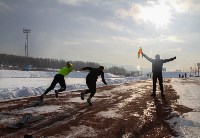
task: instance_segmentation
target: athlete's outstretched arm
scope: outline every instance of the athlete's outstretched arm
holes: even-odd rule
[[[163,59],[163,63],[169,62],[174,60],[175,58],[176,60],[176,55],[175,57],[168,59]]]
[[[81,68],[81,70],[92,70],[92,67],[83,67],[85,68]]]
[[[101,74],[102,81],[106,86],[107,84],[104,77],[104,73]]]
[[[147,55],[142,52],[142,56],[144,56],[148,61],[152,62],[153,60],[153,59],[148,57]]]

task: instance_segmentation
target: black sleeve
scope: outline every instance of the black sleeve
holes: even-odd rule
[[[149,58],[147,55],[143,54],[143,55],[148,61],[153,62],[153,59]]]
[[[86,67],[82,68],[82,70],[92,70],[94,68],[90,67]]]
[[[177,58],[175,57],[173,58],[167,59],[163,59],[163,63],[169,62],[174,60],[175,59]]]
[[[105,85],[107,85],[107,84],[104,77],[104,73],[103,71],[101,75],[102,81]]]

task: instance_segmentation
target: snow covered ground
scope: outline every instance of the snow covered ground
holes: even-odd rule
[[[57,72],[37,71],[29,71],[9,70],[0,70],[0,100],[10,99],[17,98],[21,98],[25,97],[41,95],[50,85],[53,79],[53,78]],[[71,91],[76,90],[87,89],[86,83],[85,82],[85,78],[88,73],[89,72],[76,72],[74,71],[69,74],[65,79],[67,87],[66,91]],[[143,79],[148,79],[145,77],[126,77],[114,75],[109,73],[105,73],[105,78],[108,84],[109,85],[126,83],[131,81],[135,81]],[[163,72],[163,77],[173,78],[177,78],[180,74],[185,74],[185,72],[179,73],[181,72]],[[105,85],[101,82],[101,77],[99,80],[98,78],[97,87]],[[55,89],[59,89],[60,85],[57,85]],[[48,93],[53,93],[53,91],[52,91]]]
[[[181,118],[177,118],[175,117],[171,119],[171,124],[176,124],[175,127],[176,131],[180,132],[182,135],[183,136],[187,138],[199,138],[200,136],[200,78],[192,78],[188,79],[172,79],[172,81],[171,83],[173,87],[177,93],[180,97],[179,101],[178,101],[180,104],[192,109],[194,111],[183,114]]]
[[[34,71],[28,71],[8,70],[0,70],[0,100],[10,99],[17,98],[27,97],[41,95],[50,85],[52,81],[54,76],[57,72]],[[87,89],[87,86],[85,82],[85,78],[88,73],[89,72],[71,72],[65,79],[67,87],[66,91],[71,91],[76,90]],[[136,80],[147,79],[144,77],[136,77],[138,78],[133,77],[129,77],[117,76],[109,73],[105,73],[105,78],[108,85],[116,84],[120,84],[132,81],[138,81]],[[97,84],[98,87],[104,85],[101,80],[101,78],[99,78]],[[58,84],[55,89],[59,89],[59,84]],[[53,93],[53,91],[52,91],[48,93]]]
[[[175,72],[176,73],[166,73],[162,76],[173,78],[170,84],[180,97],[181,98],[177,101],[182,105],[187,107],[193,109],[193,111],[186,113],[179,117],[174,117],[169,121],[174,128],[180,135],[180,137],[192,138],[196,138],[200,137],[200,78],[190,78],[186,79],[181,78],[177,78],[179,73]],[[37,71],[33,72],[15,71],[0,70],[0,101],[16,98],[20,98],[34,96],[42,94],[44,91],[50,84],[56,72],[41,72]],[[85,78],[88,72],[72,72],[69,76],[65,78],[67,86],[67,91],[71,91],[75,90],[86,89],[87,87],[85,83]],[[104,76],[109,85],[114,84],[121,84],[130,82],[134,81],[148,79],[145,77],[141,77],[137,78],[133,77],[127,77],[129,78],[114,75],[108,73]],[[106,112],[104,111],[98,113],[99,117],[100,116],[111,118],[116,117],[120,117],[120,115],[116,114],[115,108]],[[103,86],[100,78],[97,83],[98,87]],[[58,109],[55,107],[48,107],[51,109]],[[122,106],[119,102],[118,106]],[[58,86],[55,88],[57,89],[60,87]],[[47,108],[45,106],[41,108]],[[41,109],[42,112],[45,109]],[[84,129],[90,129],[89,127]],[[140,96],[138,95],[132,95],[135,96]],[[72,101],[73,99],[68,100]],[[83,126],[79,126],[82,128]],[[77,101],[76,99],[73,100]],[[97,95],[98,97],[98,92]]]

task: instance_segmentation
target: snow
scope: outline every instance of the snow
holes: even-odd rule
[[[176,90],[178,94],[181,98],[180,98],[179,102],[183,105],[196,110],[199,111],[200,111],[200,90],[199,92],[200,88],[200,85],[194,84],[195,83],[200,83],[200,79],[195,78],[191,80],[188,81],[192,82],[190,84],[184,83],[186,81],[183,79],[175,79],[172,81],[172,85],[175,90]]]
[[[188,72],[164,72],[162,73],[164,78],[179,78],[179,73],[182,77],[183,74],[185,77],[185,73],[186,73],[188,78],[189,74]]]
[[[125,106],[130,102],[136,98],[142,96],[141,94],[145,92],[141,90],[141,93],[140,91],[136,91],[131,94],[130,96],[131,97],[124,100],[120,103],[119,103],[116,105],[120,108],[123,108]],[[138,86],[140,85],[135,85]]]
[[[61,106],[52,105],[50,106],[44,106],[36,107],[28,108],[20,110],[14,112],[14,114],[23,113],[23,114],[26,113],[37,114],[41,114],[55,112],[59,112],[59,109],[61,109]]]
[[[9,70],[0,70],[0,100],[4,100],[8,99],[19,98],[34,96],[37,96],[43,94],[45,90],[49,87],[52,81],[54,76],[57,72],[37,71],[29,71]],[[66,91],[71,91],[78,90],[87,89],[86,81],[85,78],[88,73],[89,72],[84,72],[76,71],[78,72],[73,71],[65,78],[66,84]],[[131,81],[141,80],[142,79],[147,79],[144,77],[139,77],[137,78],[133,77],[129,77],[117,76],[109,73],[105,73],[105,78],[108,85],[119,84],[127,83]],[[104,86],[104,85],[101,80],[101,77],[97,82],[97,87]],[[55,89],[59,89],[60,88],[59,84],[57,85],[56,85]],[[53,93],[53,91],[52,91],[48,93]]]
[[[54,75],[58,72],[54,72],[40,71],[27,71],[11,70],[0,70],[0,78],[41,78],[54,77]]]
[[[192,79],[187,79],[187,83],[186,84],[186,79],[172,79],[172,81],[171,83],[173,87],[180,97],[180,98],[178,101],[180,104],[190,108],[195,109],[191,112],[185,113],[180,117],[179,118],[175,117],[170,120],[171,125],[172,124],[176,124],[174,127],[177,132],[179,132],[180,137],[200,137],[200,95],[200,78],[190,78]]]
[[[128,133],[124,135],[123,134],[122,138],[127,138],[131,137],[132,134],[130,133]]]
[[[12,70],[0,70],[0,78],[49,78],[54,77],[57,72],[55,70],[54,72],[50,71],[28,71]],[[83,71],[85,72],[77,71],[73,71],[67,76],[70,78],[85,78],[88,73],[89,72]],[[118,78],[119,76],[114,75],[110,73],[105,73],[105,77],[108,78]]]
[[[98,113],[97,112],[97,116],[108,118],[120,118],[123,116],[120,114],[116,112],[120,112],[116,109],[111,109],[113,108],[109,109],[108,111],[102,111]]]
[[[80,97],[76,97],[74,98],[70,98],[67,102],[82,103],[86,103],[85,102],[84,100],[80,100]],[[93,98],[92,100],[94,100]]]
[[[91,127],[86,126],[82,125],[81,125],[77,127],[71,127],[72,130],[70,134],[67,136],[65,137],[67,138],[82,137],[93,137],[97,136],[97,134],[95,130]]]
[[[200,78],[178,78],[180,72],[163,72],[163,77],[167,77],[173,78],[171,82],[172,87],[176,91],[180,98],[177,102],[182,105],[194,109],[191,112],[185,113],[178,117],[174,117],[169,120],[168,121],[175,130],[175,131],[179,133],[180,137],[200,137],[200,90]],[[40,95],[48,88],[52,81],[54,76],[57,72],[33,71],[27,71],[5,70],[0,70],[0,101],[16,98],[20,98]],[[88,72],[71,72],[65,79],[67,86],[67,91],[71,91],[83,89],[86,89],[85,78]],[[117,85],[131,82],[141,80],[148,79],[145,77],[129,77],[117,76],[106,72],[105,77],[108,85]],[[40,106],[42,107],[24,109],[18,110],[14,112],[14,114],[27,113],[45,113],[58,112],[62,110],[62,106]],[[83,136],[87,137],[92,136],[90,137],[94,137],[97,135],[95,130],[92,127],[80,125],[80,126],[70,128],[72,129],[71,133],[66,137],[79,137],[79,134],[83,134]],[[96,114],[100,117],[111,118],[120,118],[121,116],[115,108],[111,108],[107,111],[102,111]],[[132,94],[129,99],[126,99],[120,103],[116,104],[117,107],[121,108],[137,97],[142,95],[143,91],[141,87],[140,89]],[[96,96],[105,96],[105,98],[109,97],[111,100],[114,95],[112,92],[116,89],[123,89],[123,85],[121,87],[110,90],[106,92],[97,93]],[[4,122],[7,123],[12,122],[17,118],[6,119],[9,115],[1,113],[0,116],[0,122]],[[77,102],[81,103],[85,101],[80,100],[80,97],[73,98],[69,98],[69,102]],[[97,84],[98,87],[105,86],[99,78]],[[143,110],[147,115],[149,109]],[[139,84],[129,87],[140,87]],[[136,113],[131,114],[136,117],[139,115]],[[122,136],[125,137],[129,137],[129,133]],[[59,85],[57,85],[55,89],[59,89]],[[94,101],[99,99],[93,98]],[[173,114],[177,114],[175,111]],[[184,74],[182,71],[182,75]],[[189,75],[189,73],[186,74]],[[150,108],[150,102],[149,105]]]

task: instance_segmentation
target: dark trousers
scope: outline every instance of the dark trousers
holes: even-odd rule
[[[96,80],[94,79],[86,78],[86,83],[89,89],[90,90],[86,90],[85,94],[90,93],[90,96],[91,98],[95,95],[96,91]]]
[[[156,88],[157,78],[159,80],[160,90],[162,94],[163,92],[163,80],[162,73],[153,73],[153,91],[154,95],[156,92]]]
[[[61,92],[61,91],[65,91],[66,89],[66,85],[65,81],[64,76],[60,74],[56,74],[49,88],[48,87],[44,93],[45,96],[49,91],[50,91],[54,89],[57,83],[59,83],[61,87],[58,91]]]

